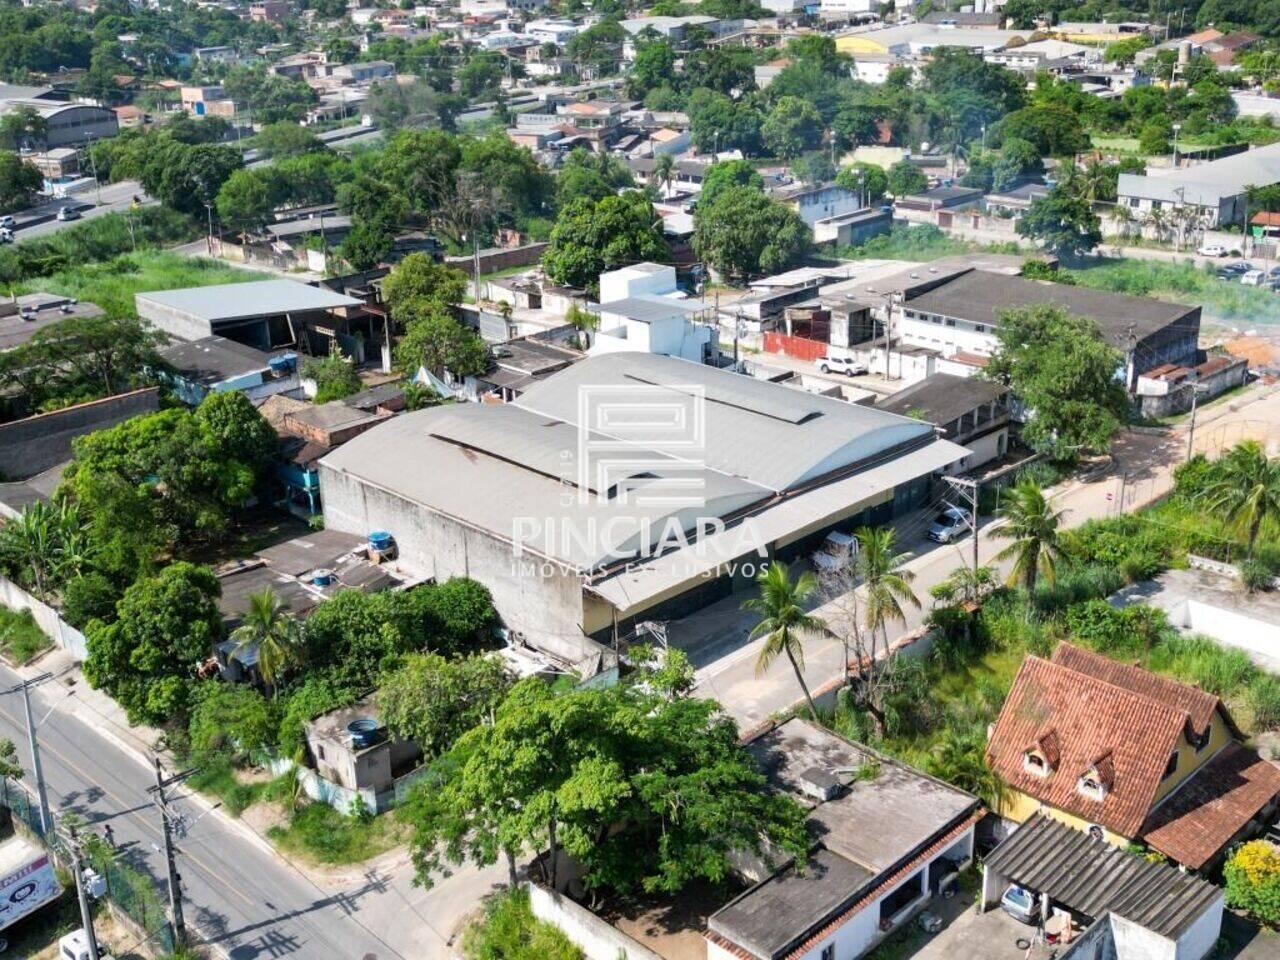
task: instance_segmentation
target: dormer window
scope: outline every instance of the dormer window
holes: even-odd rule
[[[1114,769],[1110,752],[1100,757],[1083,772],[1077,781],[1076,788],[1078,792],[1090,799],[1100,802],[1106,799],[1114,783]]]
[[[1061,755],[1056,731],[1051,729],[1042,734],[1035,742],[1024,751],[1024,770],[1036,776],[1047,777],[1056,769]]]
[[[1175,749],[1171,754],[1161,779],[1166,779],[1173,775],[1178,770],[1178,753]]]

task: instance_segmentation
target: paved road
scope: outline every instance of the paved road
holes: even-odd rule
[[[786,658],[775,661],[767,671],[757,672],[756,663],[763,640],[748,642],[746,636],[758,617],[741,610],[741,593],[668,625],[668,641],[686,650],[698,671],[696,695],[717,699],[745,730],[796,704],[802,696]],[[1186,451],[1185,423],[1166,433],[1126,431],[1113,445],[1117,469],[1096,482],[1070,485],[1054,498],[1057,508],[1067,511],[1063,524],[1072,528],[1092,518],[1117,514],[1122,496],[1125,509],[1131,511],[1161,495],[1169,486],[1172,467],[1184,459]],[[1246,438],[1262,439],[1273,450],[1280,439],[1280,391],[1259,384],[1237,399],[1202,411],[1195,438],[1197,451],[1215,455]],[[917,555],[905,566],[916,575],[912,586],[922,601],[922,609],[909,609],[904,633],[920,626],[930,607],[929,589],[946,578],[957,567],[971,562],[972,538],[947,546],[936,546],[921,538],[923,518],[907,518],[899,527],[904,547]],[[804,676],[812,691],[838,678],[843,670],[843,647],[833,636],[806,642]],[[832,625],[850,612],[848,601],[817,600],[815,613]],[[980,562],[994,566],[993,556],[1009,542],[994,540],[989,522],[980,533]]]
[[[180,842],[179,867],[187,900],[187,921],[223,955],[234,960],[325,957],[340,960],[420,960],[450,956],[448,941],[455,923],[501,880],[503,871],[464,871],[430,891],[412,888],[409,866],[401,860],[322,887],[277,858],[264,841],[217,810],[194,822],[208,807],[203,801],[179,790],[177,804],[193,823],[188,837]],[[40,726],[41,757],[53,811],[76,813],[98,830],[110,822],[125,861],[155,877],[159,891],[164,870],[159,819],[145,789],[155,782],[153,772],[141,757],[102,734],[61,703]],[[24,767],[30,770],[19,696],[0,696],[0,735],[18,742]],[[66,685],[57,680],[35,690],[33,707],[37,720],[53,705],[66,697]],[[18,674],[0,665],[0,688],[16,683]]]
[[[101,185],[101,204],[98,204],[98,193],[92,189],[71,198],[53,201],[38,208],[15,215],[17,222],[14,238],[19,241],[33,237],[50,234],[74,225],[79,222],[109,213],[124,212],[131,208],[134,196],[140,197],[143,204],[151,204],[157,202],[147,197],[140,183],[133,181],[122,181],[118,183]],[[68,205],[79,207],[82,217],[74,221],[60,221],[52,219],[37,223],[23,223],[33,214],[56,212],[57,208]]]

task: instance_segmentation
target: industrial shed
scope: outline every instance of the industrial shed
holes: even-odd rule
[[[583,635],[608,641],[638,620],[676,618],[732,593],[753,578],[765,557],[802,557],[832,528],[884,522],[929,500],[935,474],[966,455],[967,449],[935,437],[933,425],[661,355],[615,354],[588,358],[531,386],[512,404],[442,406],[399,416],[355,438],[319,461],[326,528],[360,534],[383,529],[394,535],[401,561],[426,577],[470,576],[488,585],[506,625],[532,639],[580,650]],[[652,434],[642,443],[630,427],[645,419]]]

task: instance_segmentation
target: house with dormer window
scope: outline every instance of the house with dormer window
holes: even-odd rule
[[[1018,825],[1041,813],[1117,845],[1139,841],[1192,871],[1211,868],[1230,845],[1266,824],[1280,805],[1280,768],[1243,745],[1244,737],[1221,699],[1203,690],[1065,643],[1059,645],[1051,659],[1030,656],[1025,659],[989,737],[986,759],[1005,786],[998,813]]]

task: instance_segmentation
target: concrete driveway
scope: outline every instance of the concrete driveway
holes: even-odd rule
[[[971,905],[949,921],[941,932],[927,939],[920,938],[920,948],[913,953],[897,954],[904,960],[1005,960],[1047,960],[1055,948],[1048,948],[1042,943],[1034,945],[1029,953],[1017,945],[1019,940],[1031,940],[1036,930],[1017,921],[999,909],[976,915]],[[930,909],[948,919],[945,913],[931,907]]]

